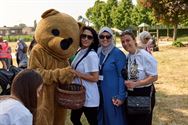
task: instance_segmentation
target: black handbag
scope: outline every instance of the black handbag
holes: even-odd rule
[[[151,113],[151,99],[153,91],[153,84],[151,87],[151,91],[149,96],[129,96],[128,94],[127,100],[127,104],[126,109],[127,107],[127,113],[130,114],[147,114]]]

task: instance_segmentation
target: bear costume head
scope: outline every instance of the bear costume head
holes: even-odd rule
[[[53,9],[49,9],[51,10],[48,10],[42,14],[42,18],[38,24],[37,23],[37,27],[35,31],[35,38],[38,44],[39,43],[50,55],[52,54],[56,59],[60,59],[60,60],[69,58],[69,57],[75,53],[79,45],[79,41],[80,27],[81,25],[77,23],[74,18],[64,13],[61,13]]]

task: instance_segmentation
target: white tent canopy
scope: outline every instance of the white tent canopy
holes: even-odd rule
[[[120,30],[116,28],[110,28],[115,32],[116,32],[120,34],[122,33],[122,30]]]
[[[149,27],[149,25],[145,23],[141,23],[138,27],[140,28],[145,27]]]

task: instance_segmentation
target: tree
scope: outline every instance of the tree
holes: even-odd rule
[[[136,26],[140,25],[141,23],[145,23],[151,25],[155,25],[157,23],[155,19],[156,18],[153,18],[152,10],[151,8],[147,8],[143,6],[142,7],[142,3],[141,5],[139,1],[138,0],[136,7],[135,5],[132,12],[131,21],[132,19],[132,24]]]
[[[111,16],[113,19],[113,23],[114,27],[115,27],[122,30],[129,27],[132,22],[131,19],[131,15],[133,7],[132,1],[130,0],[121,0],[116,9],[112,12]]]
[[[26,24],[20,23],[19,26],[20,27],[22,28],[27,27]]]
[[[107,0],[106,4],[104,1],[97,0],[94,5],[94,6],[88,9],[86,13],[86,17],[93,22],[94,25],[96,29],[100,29],[103,26],[113,27],[113,24],[112,19],[110,14],[111,14],[113,10],[117,7],[117,0]]]
[[[93,7],[89,8],[86,12],[86,16],[94,25],[96,29],[100,29],[100,28],[102,25],[102,20],[103,22],[102,15],[101,11],[105,5],[105,2],[103,1],[97,0],[94,5]]]
[[[113,24],[113,19],[111,15],[111,13],[113,13],[117,7],[118,3],[117,0],[107,0],[107,2],[104,8],[103,7],[103,11],[104,21],[105,21],[104,25],[111,27],[115,26]]]
[[[186,18],[187,20],[188,12],[188,1],[186,0],[140,0],[141,3],[146,7],[153,8],[154,16],[155,14],[156,19],[164,24],[170,24],[174,27],[173,36],[173,37],[174,42],[177,38],[177,31],[178,25],[184,21]]]
[[[182,23],[183,26],[188,26],[188,16]]]

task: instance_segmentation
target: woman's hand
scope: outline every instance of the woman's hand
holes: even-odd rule
[[[117,98],[112,98],[112,101],[113,105],[117,106],[117,107],[123,104],[124,101],[121,100]]]
[[[146,78],[142,80],[132,81],[134,80],[125,80],[124,84],[125,84],[128,89],[132,89],[139,86],[144,86],[150,84],[154,82],[158,79],[158,75],[154,76],[149,76]]]
[[[81,76],[80,72],[77,71],[73,69],[73,73],[75,74],[75,77],[81,77]]]
[[[129,80],[125,80],[124,84],[125,84],[128,89],[135,89],[133,88],[137,87],[137,82],[135,81]]]
[[[87,73],[82,73],[78,71],[74,70],[74,75],[75,73],[76,77],[78,77],[84,80],[92,82],[97,82],[99,78],[98,72],[92,72],[85,74]]]

